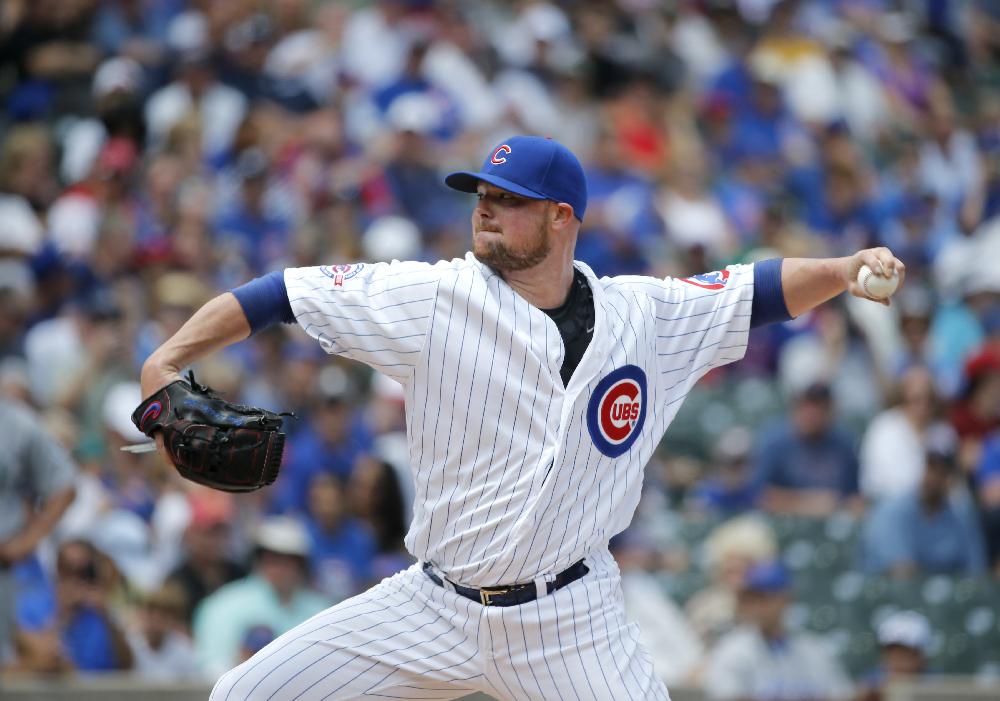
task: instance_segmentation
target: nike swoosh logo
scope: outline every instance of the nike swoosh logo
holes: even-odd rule
[[[585,329],[586,334],[587,333],[590,333],[594,331],[595,325],[593,325]]]

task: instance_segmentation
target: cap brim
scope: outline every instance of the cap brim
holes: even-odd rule
[[[547,196],[524,187],[507,179],[491,174],[479,172],[460,171],[449,174],[444,181],[446,185],[456,190],[469,193],[477,192],[478,183],[482,181],[516,194],[533,199],[549,199]]]

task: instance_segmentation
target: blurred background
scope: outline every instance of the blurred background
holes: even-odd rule
[[[989,697],[1000,689],[1000,5],[990,0],[564,0],[554,2],[425,0],[6,0],[0,4],[0,547],[0,683],[129,676],[130,691],[193,684],[204,692],[218,675],[312,614],[411,563],[402,546],[411,500],[401,387],[361,366],[326,356],[295,327],[273,328],[198,365],[199,379],[236,400],[294,412],[282,475],[270,489],[234,498],[185,483],[155,456],[122,454],[118,447],[142,439],[130,422],[142,361],[205,301],[258,275],[288,266],[462,256],[468,247],[471,200],[442,186],[443,172],[478,165],[492,146],[516,132],[552,136],[574,149],[586,167],[591,198],[577,253],[601,275],[683,276],[774,256],[835,256],[886,244],[907,264],[907,282],[888,308],[844,297],[794,321],[754,330],[745,360],[712,372],[692,391],[647,470],[645,494],[632,527],[611,542],[623,570],[628,610],[676,698],[882,698],[888,683],[929,684],[954,674]],[[787,642],[815,671],[813,689],[792,689],[772,653],[747,646],[747,629]]]

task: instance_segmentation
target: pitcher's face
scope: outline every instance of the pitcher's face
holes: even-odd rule
[[[542,262],[551,252],[548,224],[550,201],[524,197],[482,182],[477,187],[478,203],[472,214],[473,240],[473,254],[483,263],[500,271],[517,271],[531,268]]]

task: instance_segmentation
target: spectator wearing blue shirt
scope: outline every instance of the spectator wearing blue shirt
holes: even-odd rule
[[[234,173],[240,186],[233,202],[226,203],[215,222],[214,227],[217,242],[234,249],[253,272],[258,275],[266,271],[286,253],[291,230],[291,222],[267,198],[268,189],[269,161],[261,151],[252,148],[244,151],[235,162]]]
[[[865,185],[869,173],[844,123],[834,123],[825,129],[818,140],[819,160],[803,167],[794,168],[789,171],[786,185],[801,205],[801,215],[804,222],[813,231],[839,241],[832,244],[840,248],[847,248],[861,241],[873,241],[878,222]]]
[[[862,542],[863,567],[869,572],[904,577],[921,574],[979,575],[985,570],[986,562],[982,531],[974,505],[965,493],[954,489],[958,474],[956,459],[957,441],[952,430],[942,425],[926,435],[926,468],[918,487],[899,496],[887,498],[875,506],[863,527]]]
[[[690,498],[693,505],[699,508],[727,515],[737,514],[752,509],[757,501],[750,466],[750,454],[752,446],[752,438],[749,431],[743,426],[734,426],[722,433],[714,447],[710,474],[696,485]]]
[[[344,479],[329,473],[317,473],[309,484],[307,526],[311,540],[310,559],[314,576],[319,590],[336,602],[357,594],[371,583],[372,563],[376,553],[375,534],[361,521],[348,515]]]
[[[77,669],[82,671],[101,672],[132,669],[133,656],[124,634],[109,614],[108,607],[113,578],[111,561],[87,541],[69,541],[61,547],[57,557],[57,594],[60,634],[64,648]]]
[[[56,559],[56,579],[53,588],[40,586],[25,594],[21,603],[18,622],[24,646],[33,650],[33,660],[26,660],[26,668],[36,671],[55,671],[73,669],[83,672],[106,672],[132,669],[133,654],[125,636],[108,612],[110,591],[115,575],[111,561],[89,542],[82,540],[68,540],[60,546]],[[44,661],[44,666],[37,666],[38,661]]]
[[[643,274],[649,271],[651,251],[663,242],[664,227],[655,206],[655,190],[648,178],[625,167],[626,160],[619,141],[609,127],[600,131],[594,147],[593,159],[586,169],[589,202],[588,212],[576,253],[577,258],[601,269],[605,275]]]
[[[844,501],[858,494],[858,462],[856,444],[847,434],[834,425],[830,385],[817,382],[809,385],[796,396],[788,420],[774,427],[763,435],[755,451],[754,470],[761,506],[771,512],[821,516],[832,512]]]
[[[366,456],[358,461],[347,486],[348,498],[352,513],[368,527],[373,534],[376,552],[371,565],[371,581],[378,581],[408,567],[413,561],[413,557],[406,549],[404,539],[409,525],[401,480],[396,468],[391,463]]]
[[[442,117],[433,96],[423,93],[408,93],[395,98],[386,115],[389,132],[386,138],[386,158],[379,183],[371,184],[374,189],[381,187],[388,196],[385,210],[369,212],[373,214],[398,214],[407,217],[417,225],[429,243],[448,248],[447,240],[466,218],[466,212],[454,196],[454,192],[445,186],[438,173],[438,166],[440,142],[435,138],[435,131],[441,123]],[[447,251],[441,250],[439,255],[447,255]]]
[[[435,112],[440,118],[427,126],[435,138],[447,141],[455,137],[461,126],[458,110],[446,93],[439,89],[423,73],[426,56],[431,47],[426,38],[416,37],[408,51],[403,72],[393,81],[383,86],[375,92],[372,98],[382,117],[392,123],[391,114],[393,103],[402,96],[415,94],[425,96],[435,107]],[[408,103],[400,102],[396,110]],[[418,104],[411,101],[408,106]]]
[[[306,513],[309,484],[318,473],[329,473],[344,479],[349,477],[357,460],[371,449],[374,440],[368,427],[354,409],[355,388],[346,373],[338,366],[329,366],[319,373],[317,388],[319,396],[311,412],[307,412],[309,419],[307,425],[296,432],[286,449],[286,458],[277,482],[268,492],[269,508],[274,513]]]

